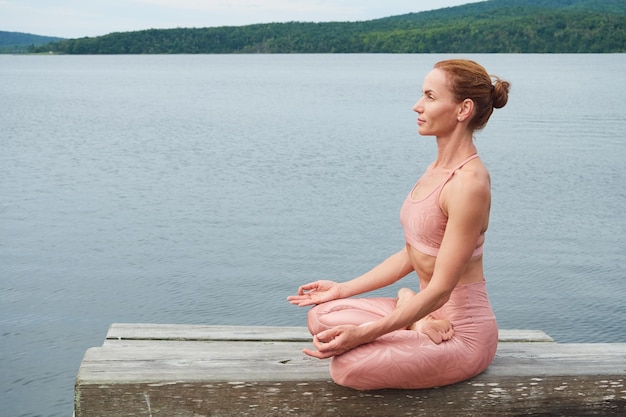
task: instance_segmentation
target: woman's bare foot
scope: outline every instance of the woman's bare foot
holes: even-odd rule
[[[419,321],[412,326],[414,330],[418,331],[427,335],[435,344],[439,344],[452,338],[454,334],[453,326],[448,320],[436,319],[429,315]]]
[[[447,320],[434,319],[432,316],[428,315],[417,322],[411,325],[406,329],[418,331],[427,335],[435,344],[439,344],[447,340],[451,339],[454,334],[453,325]],[[416,294],[415,292],[407,288],[401,288],[398,292],[397,308],[405,304],[410,298]]]
[[[415,292],[408,288],[402,288],[398,291],[397,296],[397,306],[395,307],[399,307],[405,304],[416,294]]]

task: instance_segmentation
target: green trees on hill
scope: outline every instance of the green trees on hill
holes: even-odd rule
[[[62,38],[33,35],[19,32],[14,32],[0,31],[0,53],[8,53],[12,54],[17,53],[24,53],[30,48],[62,40]]]
[[[486,19],[478,20],[466,18],[457,20],[453,24],[439,27],[367,33],[364,37],[365,52],[399,52],[412,53],[461,52],[484,53],[568,53],[591,52],[626,52],[626,18],[591,15],[587,13],[570,13],[564,14],[540,13],[535,15],[506,19],[506,25],[499,19]]]
[[[103,37],[72,39],[31,48],[31,52],[49,52],[73,54],[140,54],[253,53],[517,53],[559,53],[626,52],[626,12],[620,4],[621,0],[494,0],[427,12],[410,14],[362,22],[303,23],[299,22],[260,24],[238,27],[219,27],[215,28],[150,30],[110,34]]]

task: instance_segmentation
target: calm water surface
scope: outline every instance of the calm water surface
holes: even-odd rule
[[[404,244],[397,214],[406,194],[435,154],[433,139],[418,137],[412,106],[419,96],[423,77],[442,55],[42,56],[0,56],[0,370],[0,416],[72,416],[73,381],[86,348],[100,345],[111,322],[138,322],[243,325],[305,325],[305,312],[284,301],[300,284],[317,278],[348,279],[369,269]],[[560,342],[625,342],[626,224],[623,214],[626,203],[626,100],[624,74],[626,54],[604,55],[474,55],[470,56],[513,83],[509,105],[495,112],[487,128],[476,135],[477,146],[493,177],[493,206],[485,253],[486,273],[492,302],[502,328],[542,329]],[[417,286],[413,277],[378,293],[391,296],[399,286]]]

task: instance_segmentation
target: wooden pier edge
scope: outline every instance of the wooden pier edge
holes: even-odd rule
[[[626,416],[626,343],[557,344],[541,330],[501,330],[497,356],[487,371],[467,381],[445,387],[422,390],[357,391],[335,385],[329,377],[328,361],[310,358],[300,352],[312,339],[306,328],[143,324],[112,324],[102,346],[88,349],[80,366],[75,385],[75,417],[145,416],[154,417],[263,416],[426,416],[431,417],[446,416]]]

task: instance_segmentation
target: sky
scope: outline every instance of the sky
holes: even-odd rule
[[[476,2],[482,0],[440,0],[436,1],[420,0],[413,1],[409,0],[0,0],[0,31],[18,32],[67,38],[74,38],[99,36],[114,32],[123,32],[150,29],[182,28],[226,26],[238,26],[251,24],[294,21],[311,22],[350,21],[367,20]]]

